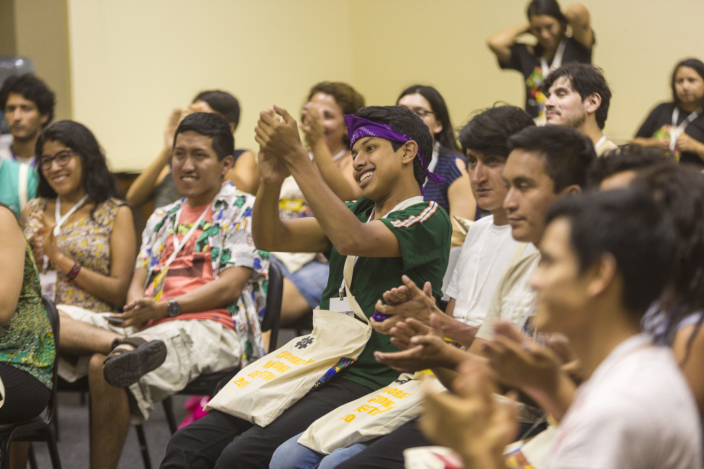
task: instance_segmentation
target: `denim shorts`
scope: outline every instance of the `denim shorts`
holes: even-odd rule
[[[329,264],[320,262],[314,260],[306,264],[294,273],[290,273],[286,267],[275,256],[271,256],[271,260],[277,264],[281,270],[284,277],[290,280],[312,309],[316,308],[320,304],[322,294],[327,286],[329,274]]]

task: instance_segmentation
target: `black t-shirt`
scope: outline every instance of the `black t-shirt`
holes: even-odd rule
[[[511,48],[511,57],[507,65],[499,61],[499,66],[503,69],[509,69],[516,70],[522,73],[524,77],[526,89],[525,108],[526,112],[534,118],[538,116],[543,105],[539,101],[538,93],[541,92],[541,85],[544,80],[540,58],[543,53],[543,48],[538,44],[532,47],[535,52],[531,53],[527,45],[520,43],[514,43]],[[562,65],[572,62],[577,62],[591,64],[592,58],[592,49],[584,46],[576,40],[570,37],[565,37],[566,43],[562,61]],[[548,64],[552,65],[552,61]]]
[[[659,105],[653,109],[637,132],[636,137],[649,138],[653,137],[664,138],[670,138],[670,128],[672,124],[672,116],[675,106],[674,102],[668,102]],[[696,140],[700,142],[704,143],[704,113],[702,113],[685,128],[684,132]],[[697,154],[690,152],[681,152],[680,158],[680,162],[689,163],[704,167],[704,161]],[[680,110],[679,116],[676,124],[679,125],[691,114]]]

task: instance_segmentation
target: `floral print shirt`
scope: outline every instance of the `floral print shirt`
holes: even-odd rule
[[[213,207],[212,224],[201,235],[197,242],[205,242],[209,243],[213,274],[216,278],[226,269],[239,266],[253,269],[253,273],[238,300],[226,306],[234,321],[236,333],[242,346],[241,366],[245,366],[264,355],[264,348],[261,336],[260,322],[265,308],[268,282],[269,252],[258,251],[254,245],[251,233],[251,217],[254,197],[238,190],[227,180],[214,200]],[[183,198],[173,203],[156,209],[149,219],[142,237],[142,244],[135,267],[148,269],[146,289],[154,279],[156,270],[168,237],[174,235],[174,227],[186,199]]]

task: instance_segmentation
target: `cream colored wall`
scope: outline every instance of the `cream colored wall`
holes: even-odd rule
[[[333,80],[350,81],[352,68],[347,1],[333,2],[322,0],[277,1],[273,0],[207,0],[196,2],[185,0],[69,0],[74,102],[74,118],[89,125],[105,148],[114,170],[139,170],[146,167],[163,146],[163,129],[171,108],[187,106],[199,90],[222,88],[237,95],[242,107],[241,123],[235,135],[238,147],[255,148],[253,129],[260,110],[277,104],[299,113],[309,88],[318,81]]]
[[[197,2],[182,0],[68,0],[74,118],[87,124],[99,137],[115,170],[139,170],[145,168],[161,147],[164,122],[172,106],[185,106],[200,89],[219,88],[231,91],[240,99],[244,113],[236,137],[238,147],[256,148],[252,132],[259,110],[276,103],[298,113],[310,85],[323,80],[346,80],[364,94],[368,104],[392,105],[402,88],[417,82],[435,85],[449,102],[454,125],[461,126],[470,112],[500,101],[523,105],[522,77],[516,72],[501,71],[484,43],[487,37],[500,29],[524,22],[524,0],[493,0],[486,2],[459,0],[295,0],[204,0]],[[590,10],[597,40],[593,62],[603,68],[615,94],[605,132],[618,143],[631,137],[653,104],[669,98],[669,75],[676,60],[690,56],[704,57],[704,36],[699,25],[704,13],[702,0],[668,0],[666,9],[660,0],[582,0]]]

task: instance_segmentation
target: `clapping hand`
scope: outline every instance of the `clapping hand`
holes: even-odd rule
[[[324,130],[323,121],[321,116],[319,107],[315,104],[309,101],[304,107],[302,113],[303,117],[303,121],[300,127],[303,130],[307,146],[311,149],[321,142],[323,138]]]
[[[271,157],[280,158],[290,165],[295,164],[298,158],[303,158],[308,159],[308,155],[301,142],[297,124],[294,118],[284,109],[274,106],[273,110],[262,111],[255,130],[256,135],[255,139],[267,157]]]
[[[423,415],[419,422],[421,430],[429,439],[437,444],[451,448],[463,457],[465,467],[497,468],[504,467],[502,457],[505,446],[514,440],[518,429],[517,422],[517,407],[510,401],[496,401],[493,396],[495,389],[484,366],[477,361],[466,361],[459,368],[460,376],[456,379],[454,388],[455,394],[426,392],[423,409]]]
[[[378,321],[371,319],[372,327],[378,332],[385,334],[390,334],[391,328],[395,326],[399,321],[403,321],[407,318],[413,318],[425,324],[429,323],[430,315],[434,313],[443,314],[436,306],[430,282],[426,282],[422,291],[416,285],[408,276],[404,275],[402,281],[404,285],[398,288],[387,291],[384,295],[384,299],[389,303],[385,306],[381,300],[378,301],[375,307],[377,311],[389,317],[383,321]]]
[[[33,253],[38,263],[41,258],[37,256],[45,255],[54,263],[56,263],[58,258],[61,254],[56,244],[55,236],[54,235],[55,223],[49,223],[49,222],[44,212],[40,212],[34,216],[40,223],[33,237]]]

